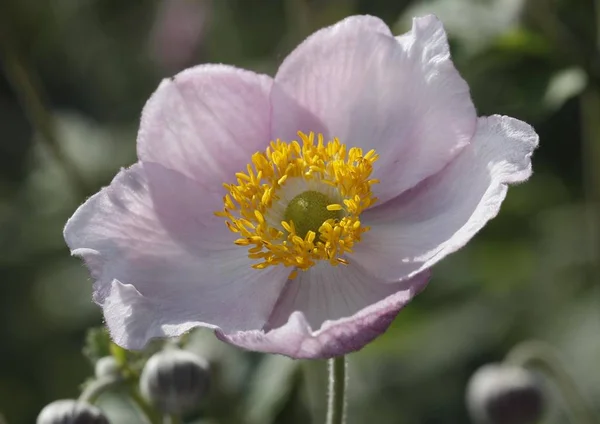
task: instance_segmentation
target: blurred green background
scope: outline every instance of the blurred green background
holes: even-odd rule
[[[500,360],[515,344],[528,339],[544,339],[557,347],[588,398],[600,414],[600,228],[596,204],[600,194],[600,6],[591,0],[166,0],[0,0],[0,320],[0,412],[10,424],[31,424],[44,404],[56,399],[77,397],[81,383],[92,373],[92,366],[81,353],[87,328],[101,324],[100,309],[91,302],[91,283],[83,264],[70,256],[61,234],[65,221],[82,201],[108,183],[120,168],[135,162],[135,139],[140,110],[161,79],[196,63],[221,62],[272,74],[286,54],[309,33],[351,14],[371,14],[383,18],[398,34],[409,29],[411,17],[435,12],[446,25],[455,62],[470,86],[479,115],[504,113],[530,122],[540,134],[541,144],[534,156],[534,175],[528,183],[510,189],[501,213],[467,247],[437,265],[430,287],[402,312],[386,334],[350,358],[349,423],[408,424],[469,423],[463,396],[468,378],[480,364]],[[189,345],[212,359],[216,374],[213,395],[197,419],[209,423],[305,423],[324,414],[324,362],[306,363],[242,352],[216,341],[210,333],[197,332]],[[558,396],[546,418],[547,423],[566,422]],[[114,423],[134,420],[113,412]]]

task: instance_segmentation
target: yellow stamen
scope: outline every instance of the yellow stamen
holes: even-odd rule
[[[298,141],[286,142],[278,140],[271,143],[264,153],[258,152],[252,155],[252,164],[248,164],[246,173],[240,172],[236,174],[237,184],[223,184],[228,193],[224,198],[224,209],[214,214],[225,218],[228,228],[239,237],[234,243],[248,248],[248,256],[257,261],[252,267],[258,269],[279,265],[307,270],[320,260],[327,260],[331,265],[348,264],[345,254],[351,253],[354,245],[369,228],[361,225],[360,213],[378,200],[372,196],[371,187],[377,180],[369,178],[378,156],[373,149],[364,155],[361,148],[353,147],[349,149],[336,138],[324,144],[323,135],[307,134],[298,132],[302,145]],[[296,179],[302,180],[309,189],[293,198],[300,199],[308,217],[302,220],[297,210],[275,209],[274,205],[291,200],[285,197],[285,189]],[[296,274],[292,272],[289,278],[294,278]],[[294,223],[295,216],[299,223]]]

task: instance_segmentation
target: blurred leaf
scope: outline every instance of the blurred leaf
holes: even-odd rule
[[[546,338],[560,347],[566,361],[567,368],[572,374],[588,399],[592,401],[590,405],[595,406],[596,411],[600,414],[600,405],[593,400],[600,399],[600,372],[590,372],[589,364],[596,364],[600,362],[600,337],[590,337],[590,334],[597,334],[600,327],[600,292],[596,286],[591,295],[576,302],[563,303],[564,307],[558,311],[543,330]]]
[[[117,363],[120,367],[125,367],[127,364],[127,351],[113,342],[111,340],[109,347],[110,352],[111,354],[115,359]]]
[[[96,403],[105,413],[111,424],[147,424],[147,420],[137,408],[132,403],[125,388],[121,388],[109,393],[102,394]]]
[[[311,422],[316,423],[324,422],[326,418],[326,409],[327,405],[325,400],[327,399],[328,374],[327,361],[321,360],[301,361],[303,386],[302,395],[303,401],[308,407],[311,413]],[[348,356],[350,365],[352,363],[351,358],[355,355]]]
[[[551,110],[555,110],[561,107],[568,100],[578,95],[584,90],[587,85],[587,76],[585,72],[578,68],[571,68],[560,72],[552,77],[545,95],[544,101],[547,107]]]
[[[77,167],[87,180],[94,182],[104,182],[108,176],[112,177],[118,169],[118,165],[126,166],[135,161],[135,149],[136,129],[132,126],[115,126],[101,125],[82,115],[68,112],[56,112],[54,117],[58,139],[62,149],[68,157]]]
[[[548,55],[551,51],[552,47],[548,41],[538,34],[524,28],[518,27],[499,35],[492,44],[497,50],[530,56],[539,56],[543,57]]]
[[[265,355],[255,372],[251,383],[248,390],[246,399],[244,403],[245,413],[243,413],[249,424],[269,424],[273,423],[275,418],[292,392],[294,386],[298,381],[298,376],[300,361],[294,360],[278,355]]]
[[[100,358],[111,355],[111,345],[112,343],[108,332],[105,327],[95,327],[87,330],[83,352],[84,356],[88,358],[92,364],[95,364]]]

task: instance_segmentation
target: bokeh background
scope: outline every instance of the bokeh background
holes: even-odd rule
[[[450,37],[454,61],[469,85],[480,115],[501,113],[529,121],[540,134],[541,144],[534,157],[534,174],[528,183],[510,189],[501,212],[467,247],[437,265],[430,287],[400,314],[388,332],[350,359],[349,423],[408,424],[469,423],[463,392],[470,376],[481,364],[500,360],[517,343],[531,339],[546,340],[557,348],[588,399],[600,414],[600,231],[598,211],[593,208],[600,195],[600,3],[590,0],[174,0],[0,0],[0,372],[0,412],[10,424],[32,424],[39,410],[52,399],[77,397],[82,382],[93,373],[91,363],[82,353],[87,328],[102,325],[99,310],[90,300],[91,282],[81,262],[71,257],[61,235],[64,223],[83,200],[108,183],[119,169],[135,161],[135,138],[141,108],[161,79],[197,63],[221,62],[272,74],[288,52],[314,30],[356,13],[380,16],[398,33],[408,30],[411,17],[433,12],[443,20]],[[196,417],[202,423],[305,423],[324,414],[325,362],[302,362],[242,352],[216,341],[210,333],[199,332],[190,337],[190,348],[212,359],[216,377],[212,396]],[[108,395],[105,405],[115,423],[134,423],[136,419]],[[567,422],[555,391],[546,423]]]

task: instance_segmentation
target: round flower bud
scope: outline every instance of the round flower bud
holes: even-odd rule
[[[195,409],[208,392],[210,380],[208,364],[205,360],[190,352],[183,350],[169,349],[153,355],[147,362],[140,377],[140,389],[143,397],[163,413],[174,414],[180,415]]]
[[[466,395],[467,406],[472,419],[476,424],[533,424],[539,422],[544,410],[544,393],[540,382],[534,374],[522,367],[500,364],[490,364],[482,367],[472,376],[468,385]]]
[[[88,403],[68,399],[70,400],[61,400],[55,401],[45,406],[37,417],[36,424],[109,424],[108,420],[101,410],[94,406]]]
[[[105,377],[109,377],[116,376],[120,374],[120,368],[115,358],[111,356],[101,357],[96,363],[95,366],[95,375],[97,379]]]

